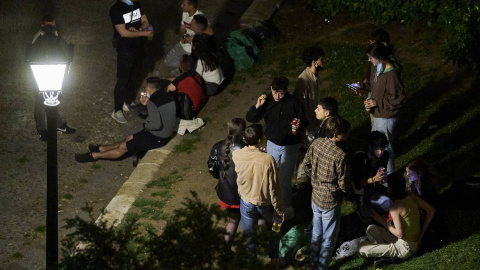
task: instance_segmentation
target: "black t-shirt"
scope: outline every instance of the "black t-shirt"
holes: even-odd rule
[[[131,52],[135,50],[138,50],[142,47],[143,37],[131,38],[122,38],[114,26],[120,24],[125,24],[125,28],[128,29],[131,27],[138,29],[142,26],[141,17],[143,13],[139,2],[137,0],[131,7],[124,2],[118,1],[110,8],[110,15],[114,32],[113,35],[114,38],[118,38],[118,50],[127,50]]]

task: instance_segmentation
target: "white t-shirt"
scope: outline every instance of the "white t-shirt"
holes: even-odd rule
[[[205,81],[205,82],[209,82],[214,83],[220,85],[223,81],[225,79],[222,71],[220,67],[217,67],[215,70],[211,71],[204,71],[203,64],[202,66],[202,62],[200,59],[197,61],[196,72],[202,76]]]
[[[192,35],[196,34],[195,33],[190,27],[191,21],[192,21],[194,16],[199,14],[203,14],[203,12],[199,10],[197,10],[194,15],[191,16],[190,17],[188,12],[183,12],[182,15],[182,19],[181,24],[185,26],[186,30],[186,33],[191,36]],[[189,43],[181,43],[180,41],[180,43],[185,51],[190,54],[192,50],[192,45]]]

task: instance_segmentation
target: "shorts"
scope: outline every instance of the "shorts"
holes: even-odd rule
[[[134,134],[132,140],[126,142],[127,150],[129,154],[136,154],[141,152],[145,152],[149,150],[161,147],[165,145],[169,142],[170,138],[166,138],[158,137],[145,130],[143,130]]]
[[[231,205],[226,203],[221,200],[219,200],[220,208],[223,209],[228,209],[233,208],[231,209],[238,208],[239,210],[240,206],[241,205]]]

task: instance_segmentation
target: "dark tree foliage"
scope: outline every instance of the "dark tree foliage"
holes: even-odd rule
[[[415,22],[423,23],[429,26],[436,24],[443,28],[446,32],[447,36],[444,42],[443,47],[445,55],[452,61],[460,65],[469,64],[478,70],[480,61],[480,52],[478,49],[480,45],[480,1],[476,0],[411,0],[407,1],[401,0],[372,1],[368,0],[307,0],[310,2],[315,3],[319,10],[332,17],[341,12],[348,12],[353,16],[362,16],[370,18],[371,21],[377,24],[385,24],[391,21],[398,21],[408,25]]]
[[[226,221],[226,213],[216,205],[209,205],[201,202],[196,193],[192,192],[192,198],[187,198],[182,204],[182,208],[176,210],[161,234],[150,232],[142,234],[137,220],[131,220],[118,227],[109,227],[104,223],[97,224],[90,213],[90,220],[84,220],[78,217],[66,220],[66,229],[75,229],[72,233],[68,234],[63,241],[62,259],[58,269],[99,269],[106,270],[147,269],[151,270],[160,269],[268,269],[272,267],[249,255],[246,250],[244,238],[239,232],[231,244],[226,244],[224,240],[224,230],[222,221]],[[259,227],[259,232],[254,240],[258,243],[257,248],[257,254],[265,254],[271,232]],[[86,207],[85,210],[91,213],[91,208]],[[80,242],[84,248],[77,248]]]

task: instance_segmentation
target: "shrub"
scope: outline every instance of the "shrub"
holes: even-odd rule
[[[90,214],[90,220],[84,220],[78,217],[71,219],[67,219],[66,229],[75,229],[73,233],[68,234],[63,241],[62,258],[58,269],[100,269],[104,270],[125,269],[147,269],[151,270],[162,269],[267,269],[271,266],[264,265],[262,261],[247,255],[246,248],[244,244],[245,239],[239,233],[230,245],[225,242],[223,225],[226,220],[226,212],[220,209],[218,205],[209,205],[201,202],[196,193],[192,192],[193,198],[188,198],[182,203],[183,207],[176,210],[161,234],[157,234],[146,227],[148,234],[141,234],[136,218],[128,219],[121,227],[107,227],[105,223],[96,224],[91,214],[91,208],[85,208]],[[258,242],[257,250],[260,254],[266,250],[271,232],[260,229],[258,236],[253,240]],[[80,242],[84,244],[84,248],[80,249],[76,248]]]

